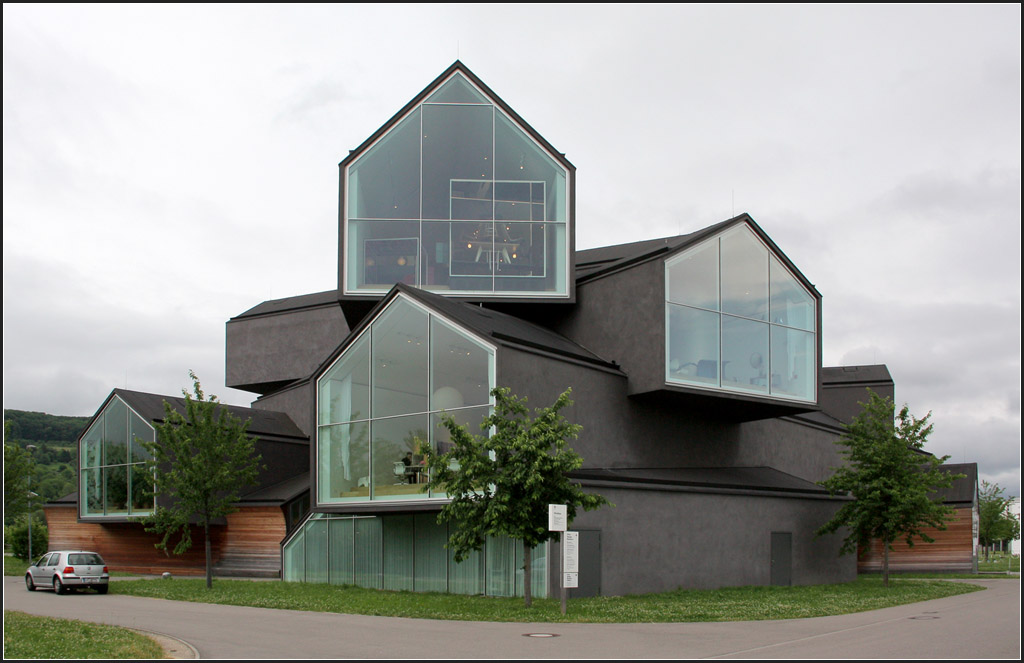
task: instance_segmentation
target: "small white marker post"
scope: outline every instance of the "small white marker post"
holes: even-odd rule
[[[566,532],[567,526],[567,505],[549,504],[549,531],[560,532]],[[567,604],[565,577],[564,567],[565,565],[565,541],[563,536],[560,545],[560,558],[559,581],[561,593],[561,614],[565,616]]]

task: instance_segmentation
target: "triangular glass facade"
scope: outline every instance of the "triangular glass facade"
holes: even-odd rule
[[[817,339],[816,299],[747,224],[742,224],[666,260],[666,383],[776,398],[812,402],[816,401]]]
[[[421,103],[410,110],[372,145],[345,167],[342,212],[344,250],[342,276],[345,294],[383,294],[398,282],[446,294],[491,297],[569,297],[570,172],[468,78],[457,70]]]
[[[479,433],[482,420],[490,413],[495,376],[495,349],[401,295],[390,302],[317,380],[317,503],[322,505],[369,501],[389,501],[443,498],[443,494],[425,492],[426,476],[422,463],[426,448],[445,452],[450,439],[447,429],[440,425],[442,413],[447,413],[473,433]]]
[[[155,429],[131,409],[125,402],[115,395],[107,403],[80,440],[79,460],[80,482],[79,505],[81,517],[123,517],[147,515],[153,510],[153,476],[146,470],[145,463],[151,456],[139,440],[151,441],[155,440]]]

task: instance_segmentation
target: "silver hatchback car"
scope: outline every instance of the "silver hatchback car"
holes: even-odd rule
[[[46,553],[27,569],[25,580],[28,591],[34,591],[38,588],[45,589],[53,589],[56,594],[64,594],[76,588],[91,588],[102,594],[107,594],[109,586],[109,578],[108,569],[98,552],[80,551],[54,551]]]

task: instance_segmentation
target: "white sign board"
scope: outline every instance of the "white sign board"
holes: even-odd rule
[[[571,589],[572,588],[578,588],[578,572],[564,572],[563,575],[563,588]]]
[[[579,532],[575,531],[566,531],[564,534],[564,572],[569,573],[578,573],[579,569]]]
[[[549,504],[549,524],[548,531],[564,532],[567,528],[567,505],[563,505]]]

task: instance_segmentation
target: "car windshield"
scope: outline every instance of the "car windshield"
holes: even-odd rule
[[[69,564],[74,565],[102,565],[103,563],[102,559],[98,554],[92,553],[80,553],[69,555]]]

